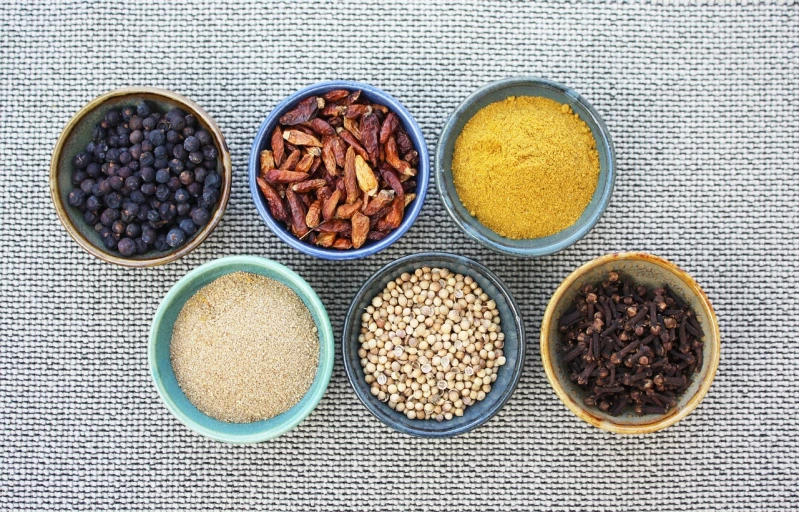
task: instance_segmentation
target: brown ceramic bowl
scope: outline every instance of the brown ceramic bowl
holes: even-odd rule
[[[130,87],[115,90],[102,95],[89,102],[69,121],[59,137],[52,155],[50,170],[50,186],[51,196],[58,216],[68,233],[87,252],[104,261],[128,267],[151,267],[171,262],[184,256],[200,245],[219,223],[224,213],[231,192],[232,170],[230,155],[226,142],[219,128],[212,118],[197,104],[181,95],[167,90],[145,87]],[[151,250],[144,254],[124,258],[116,251],[107,250],[92,226],[86,224],[80,211],[68,204],[68,194],[74,187],[70,181],[73,170],[72,159],[91,139],[92,127],[101,121],[107,110],[136,104],[144,99],[164,113],[171,108],[177,107],[195,116],[199,125],[211,134],[218,150],[217,171],[221,177],[220,198],[207,224],[203,227],[183,245],[171,251]]]
[[[669,261],[646,253],[630,252],[609,254],[588,262],[569,275],[558,288],[549,302],[541,327],[541,357],[547,377],[556,393],[566,406],[580,418],[592,425],[611,432],[623,434],[642,434],[654,432],[670,426],[684,418],[694,410],[707,393],[715,376],[720,357],[720,334],[717,320],[709,299],[697,283],[684,271]],[[650,415],[638,416],[631,412],[615,417],[605,413],[593,406],[587,406],[583,403],[584,391],[571,381],[569,371],[560,360],[563,353],[559,336],[558,325],[560,317],[569,310],[579,289],[587,284],[595,284],[605,280],[612,269],[647,287],[666,285],[681,299],[694,310],[704,333],[703,366],[694,374],[692,385],[679,397],[677,406],[664,415]]]

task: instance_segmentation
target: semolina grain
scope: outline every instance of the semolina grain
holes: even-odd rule
[[[319,338],[311,313],[296,293],[283,284],[264,276],[242,272],[236,272],[221,277],[201,289],[185,303],[174,325],[170,349],[172,364],[178,383],[189,399],[200,411],[223,422],[246,423],[272,418],[286,411],[298,403],[310,387],[316,375],[319,357]]]

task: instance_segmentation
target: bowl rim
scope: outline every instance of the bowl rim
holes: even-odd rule
[[[273,439],[293,429],[311,414],[326,392],[332,373],[335,354],[335,343],[332,327],[325,306],[315,292],[305,280],[295,272],[279,262],[258,256],[236,255],[215,259],[197,267],[180,278],[169,290],[159,304],[150,326],[148,341],[148,362],[151,378],[162,401],[168,410],[186,427],[212,440],[233,444],[251,444]],[[280,275],[289,282],[288,286],[302,298],[307,298],[322,320],[322,324],[315,323],[319,335],[320,357],[314,382],[304,396],[310,396],[310,400],[304,406],[285,418],[279,425],[251,434],[230,434],[217,431],[206,427],[187,417],[176,404],[164,386],[161,375],[157,368],[156,349],[158,342],[157,333],[168,306],[181,296],[195,278],[219,268],[230,267],[230,274],[243,264],[258,266]]]
[[[549,301],[541,324],[540,337],[540,348],[541,358],[548,381],[559,398],[577,417],[596,427],[616,434],[645,434],[659,431],[675,424],[693,412],[706,395],[715,377],[720,361],[721,338],[718,320],[709,298],[696,281],[685,271],[670,261],[649,253],[636,251],[611,253],[594,259],[582,265],[572,272],[558,287]],[[588,271],[604,264],[622,260],[635,260],[653,263],[677,276],[696,295],[713,330],[705,335],[710,349],[708,370],[696,391],[683,408],[675,413],[654,419],[650,422],[632,425],[606,419],[595,415],[575,400],[562,386],[555,373],[553,357],[549,348],[548,333],[553,322],[554,309],[574,283]]]
[[[152,87],[122,87],[97,96],[86,104],[72,116],[61,132],[51,155],[49,178],[50,194],[52,202],[61,223],[67,232],[79,245],[84,251],[103,261],[126,267],[136,268],[151,267],[166,264],[181,258],[195,249],[214,231],[224,214],[231,194],[232,180],[232,164],[229,149],[220,128],[210,115],[196,103],[180,94],[164,89]],[[223,184],[218,205],[211,219],[188,243],[174,251],[158,257],[132,259],[106,252],[94,244],[75,227],[67,212],[68,205],[64,204],[58,192],[59,162],[68,137],[85,116],[109,100],[118,97],[145,94],[159,96],[188,110],[202,121],[209,129],[217,146],[221,160]]]
[[[388,263],[372,274],[359,289],[353,298],[347,311],[341,337],[342,343],[342,357],[348,381],[359,400],[375,418],[379,419],[382,423],[401,433],[423,438],[447,438],[464,434],[475,429],[490,420],[504,407],[516,390],[523,373],[526,354],[526,339],[524,323],[521,317],[521,311],[510,290],[500,278],[484,265],[468,257],[439,251],[430,251],[406,255]],[[360,367],[354,367],[347,355],[345,344],[354,342],[347,337],[354,324],[360,321],[360,313],[355,311],[356,305],[366,296],[368,288],[376,281],[389,274],[399,267],[409,262],[414,262],[422,266],[430,259],[467,263],[478,270],[481,278],[487,279],[500,291],[513,313],[513,324],[518,340],[518,361],[514,368],[506,388],[502,389],[496,402],[486,413],[478,416],[469,423],[456,427],[443,428],[439,430],[426,430],[402,425],[393,420],[372,395],[362,393],[356,384],[355,379],[360,377]]]
[[[459,104],[448,117],[440,134],[436,146],[434,160],[434,173],[437,190],[447,213],[465,234],[483,246],[498,253],[518,257],[541,257],[556,253],[572,245],[581,239],[597,224],[607,208],[615,186],[616,170],[615,150],[609,129],[598,111],[576,91],[558,82],[535,76],[517,76],[502,79],[488,83],[477,89]],[[586,110],[599,128],[599,133],[594,134],[595,139],[601,138],[605,144],[608,164],[605,182],[607,186],[598,200],[596,211],[568,237],[562,241],[538,247],[520,248],[494,242],[486,237],[457,215],[453,203],[457,198],[457,190],[451,190],[445,185],[444,153],[444,142],[460,134],[452,134],[455,123],[473,103],[495,90],[520,85],[535,85],[552,89],[572,99]]]
[[[345,80],[332,80],[319,82],[297,90],[285,98],[273,108],[261,124],[253,140],[248,162],[248,176],[251,195],[257,211],[269,228],[279,239],[300,252],[322,259],[336,261],[358,259],[373,255],[391,245],[402,237],[414,223],[422,209],[427,193],[431,171],[430,157],[423,132],[415,119],[399,100],[377,87],[361,82]],[[416,179],[416,198],[410,208],[406,209],[402,222],[399,227],[393,230],[383,239],[356,249],[340,250],[316,247],[298,239],[291,234],[273,218],[261,196],[256,180],[259,170],[259,147],[267,135],[267,128],[274,124],[278,116],[301,100],[313,94],[325,92],[336,88],[365,91],[378,98],[398,115],[415,145],[419,155],[419,162]]]

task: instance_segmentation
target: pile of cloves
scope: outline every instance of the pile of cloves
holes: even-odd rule
[[[269,148],[260,153],[260,172],[256,181],[273,217],[285,223],[294,236],[318,246],[344,250],[361,247],[364,243],[383,239],[403,221],[405,209],[415,198],[418,153],[397,115],[384,105],[369,102],[359,91],[333,90],[322,95],[306,98],[279,119],[279,124],[271,135]]]
[[[587,391],[584,402],[617,417],[629,406],[638,415],[663,414],[676,405],[678,398],[692,383],[692,376],[703,364],[703,333],[694,312],[666,287],[652,288],[634,285],[631,280],[612,270],[605,281],[597,285],[585,285],[579,292],[574,302],[574,309],[560,318],[559,327],[563,344],[562,362],[570,368],[572,381]]]

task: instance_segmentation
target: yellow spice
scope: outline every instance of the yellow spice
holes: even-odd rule
[[[456,141],[452,165],[453,178],[457,192],[465,208],[484,225],[503,236],[514,239],[537,238],[554,234],[574,224],[589,203],[596,188],[599,174],[599,161],[595,141],[588,126],[566,105],[543,97],[510,97],[502,101],[491,104],[479,111],[466,125]]]

